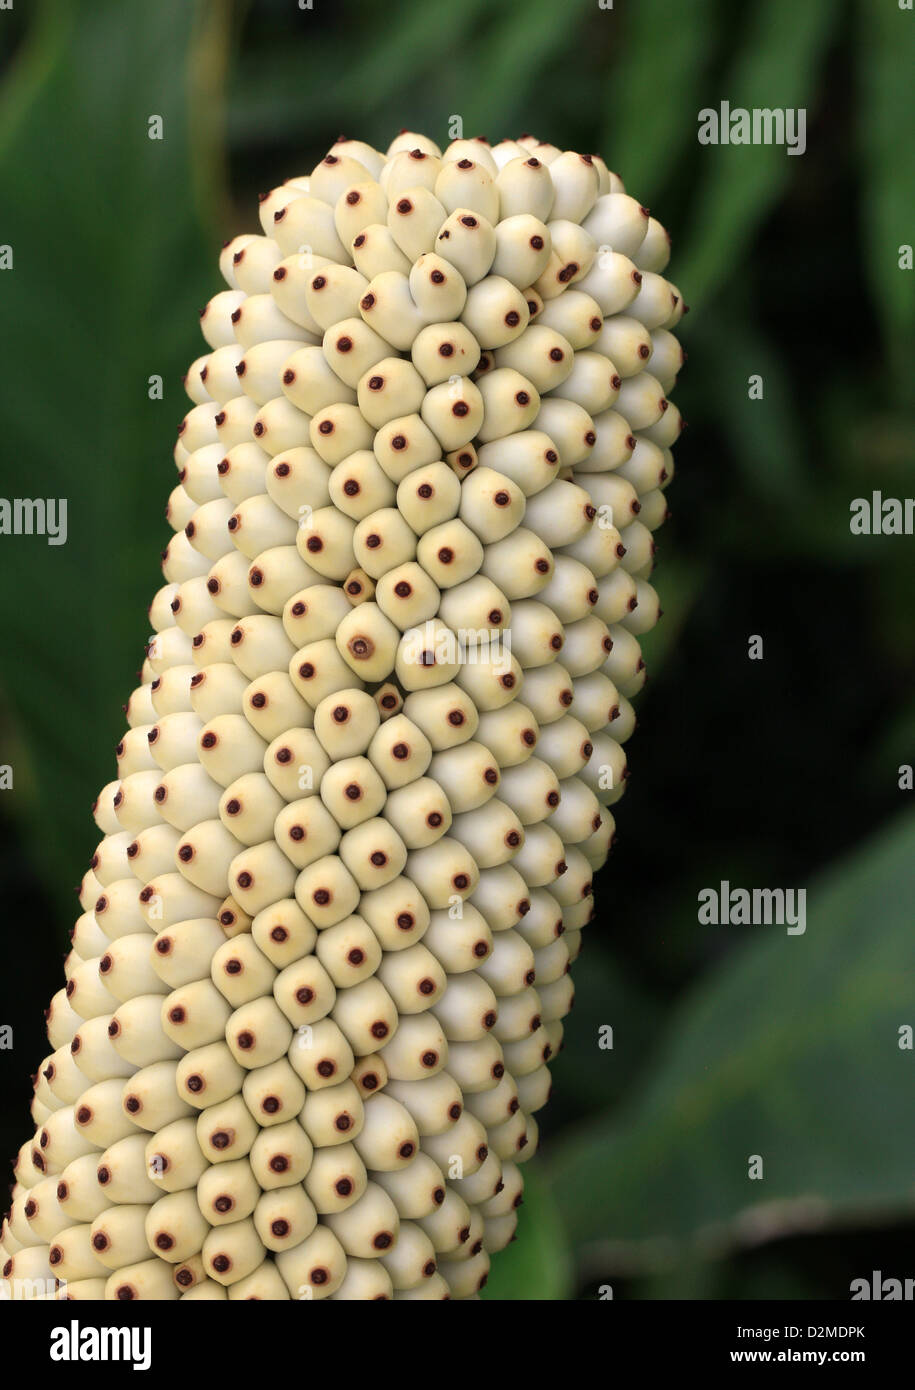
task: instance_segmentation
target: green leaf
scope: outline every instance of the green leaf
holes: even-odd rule
[[[303,81],[303,47],[290,45],[242,54],[232,85],[230,132],[239,140],[268,138],[274,143],[288,140],[291,122],[298,133],[304,168],[310,156],[319,157],[325,150],[315,151],[330,110],[344,110],[347,133],[357,133],[384,148],[413,112],[415,129],[428,129],[423,96],[431,94],[436,126],[442,119],[442,97],[447,98],[446,113],[465,111],[467,98],[472,89],[472,36],[488,7],[488,0],[465,0],[461,5],[433,6],[422,0],[406,0],[394,10],[363,0],[354,0],[348,8],[347,38],[341,41],[340,31],[318,27],[315,12],[301,11],[299,33],[306,48],[308,81]],[[345,104],[341,107],[341,84],[345,82]],[[447,141],[447,131],[442,127],[437,136]]]
[[[893,350],[899,385],[911,393],[910,348],[915,325],[915,294],[912,286],[913,272],[899,269],[899,246],[912,245],[915,208],[915,153],[909,131],[912,79],[915,68],[915,28],[912,14],[902,10],[894,3],[875,5],[864,0],[858,6],[860,81],[859,99],[856,105],[859,122],[860,169],[863,183],[862,207],[868,246],[865,267],[885,330]]]
[[[545,1136],[560,1116],[587,1114],[593,1110],[596,1094],[607,1104],[623,1094],[643,1072],[653,1039],[663,1016],[663,1004],[643,986],[632,970],[626,970],[612,957],[608,942],[594,936],[602,929],[600,916],[586,929],[583,958],[573,969],[575,985],[574,1021],[564,1031],[561,1050],[550,1062],[553,1093],[544,1126]],[[609,901],[614,889],[615,851],[596,883],[596,902]],[[614,1048],[600,1051],[596,1045],[602,1027],[609,1023],[614,1029]]]
[[[705,404],[714,414],[730,444],[745,494],[772,504],[789,513],[806,510],[813,481],[807,472],[806,459],[797,416],[791,400],[791,383],[781,358],[747,312],[728,312],[722,298],[711,323],[697,322],[689,344],[693,356],[716,362],[719,374],[717,389],[708,392]],[[762,401],[749,398],[749,376],[761,376],[764,394]],[[721,352],[721,342],[727,342],[727,354]]]
[[[36,858],[55,892],[77,880],[99,835],[87,812],[103,781],[116,773],[113,749],[126,724],[119,707],[132,690],[149,631],[145,608],[162,581],[158,555],[170,534],[162,512],[177,479],[171,455],[177,423],[191,405],[180,383],[186,363],[205,349],[195,325],[203,288],[220,289],[193,207],[186,66],[194,32],[195,7],[172,0],[97,0],[91,7],[62,0],[37,8],[30,33],[0,92],[0,180],[5,192],[0,241],[13,247],[14,269],[0,274],[0,325],[7,348],[0,384],[6,466],[3,490],[10,496],[68,499],[67,543],[51,547],[42,536],[0,536],[8,581],[0,591],[0,630],[4,636],[3,695],[30,760],[7,809],[31,819]],[[164,139],[148,139],[148,119],[157,114],[164,121]],[[163,377],[164,400],[148,399],[149,376]],[[58,293],[63,277],[69,281],[65,301]],[[26,796],[33,775],[36,795]]]
[[[619,56],[609,94],[609,113],[599,148],[607,150],[610,167],[619,170],[629,191],[646,200],[654,199],[695,136],[693,116],[701,104],[698,95],[706,69],[713,58],[716,29],[715,0],[683,0],[672,8],[668,0],[639,0],[639,4],[626,6],[622,19],[624,27]]]
[[[511,6],[500,14],[500,22],[492,26],[478,56],[474,81],[462,95],[461,109],[465,116],[465,132],[471,135],[477,128],[499,130],[498,139],[509,132],[512,114],[525,103],[533,87],[537,107],[542,104],[541,88],[544,84],[544,73],[549,74],[580,23],[580,13],[590,9],[591,0],[566,0],[562,6],[551,0],[526,0],[524,19],[524,56],[522,64],[518,60],[517,37],[518,14]]]
[[[691,559],[677,552],[677,535],[669,536],[670,522],[654,533],[658,550],[659,562],[650,582],[659,594],[663,621],[639,638],[650,679],[657,680],[668,660],[680,648],[686,626],[710,581],[711,567],[703,560]]]
[[[791,179],[803,176],[803,156],[790,156],[784,146],[772,145],[696,145],[706,170],[695,205],[688,244],[676,267],[677,283],[683,286],[688,302],[707,300],[729,276],[745,266],[751,241],[764,218],[783,195]],[[734,68],[712,92],[707,86],[704,105],[716,110],[725,98],[733,108],[755,109],[804,108],[813,109],[816,96],[816,81],[823,54],[841,13],[832,0],[809,0],[800,6],[796,0],[771,0],[752,9],[752,20]],[[694,140],[698,135],[698,112],[689,113]]]
[[[543,1178],[542,1167],[528,1164],[523,1167],[524,1193],[515,1240],[493,1259],[491,1271],[482,1295],[485,1300],[564,1300],[570,1296],[570,1263],[564,1235],[553,1195]]]
[[[811,896],[805,934],[791,937],[780,926],[696,928],[711,933],[746,932],[751,942],[705,979],[675,1017],[649,1083],[627,1110],[580,1129],[553,1151],[548,1173],[573,1241],[660,1242],[668,1250],[673,1240],[723,1246],[742,1230],[761,1238],[809,1224],[912,1210],[915,1200],[911,1155],[915,1144],[915,1114],[911,1102],[915,1053],[898,1047],[898,1028],[914,1023],[912,983],[915,959],[910,910],[915,892],[915,815],[908,813],[889,830],[831,871]],[[764,1160],[764,1181],[748,1180],[748,1160],[757,1153]]]

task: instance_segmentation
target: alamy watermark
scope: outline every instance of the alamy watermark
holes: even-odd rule
[[[10,1277],[0,1279],[0,1301],[54,1301],[61,1297],[66,1286],[65,1282],[54,1278],[24,1278]]]
[[[400,655],[405,665],[491,665],[497,674],[511,672],[511,635],[509,630],[478,628],[460,628],[455,631],[431,623],[407,630],[401,640]]]
[[[884,1276],[880,1270],[874,1270],[869,1277],[853,1278],[849,1286],[851,1301],[915,1301],[915,1278],[908,1277],[901,1279]]]
[[[789,156],[803,155],[806,150],[806,108],[752,108],[733,107],[724,99],[718,108],[704,108],[698,112],[698,142],[704,145],[784,145]]]
[[[912,535],[915,528],[915,499],[886,497],[879,491],[874,491],[869,499],[863,497],[854,499],[849,505],[850,515],[849,528],[852,535]]]
[[[131,1363],[134,1370],[148,1370],[151,1363],[151,1331],[150,1327],[124,1326],[81,1327],[78,1319],[72,1319],[68,1325],[51,1328],[49,1354],[52,1361],[112,1362],[119,1361]]]
[[[800,935],[806,933],[806,889],[757,888],[753,889],[731,888],[728,881],[721,881],[719,888],[703,888],[698,895],[698,922],[703,925],[784,925],[788,935]]]
[[[59,546],[67,541],[67,498],[34,499],[16,498],[12,499],[0,498],[0,536],[15,535],[45,535],[48,545]]]

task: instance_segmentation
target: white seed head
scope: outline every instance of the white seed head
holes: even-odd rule
[[[343,136],[310,174],[292,177],[260,199],[261,236],[236,236],[219,259],[226,285],[200,317],[208,347],[185,379],[191,406],[179,428],[163,585],[149,609],[152,633],[117,754],[118,773],[93,808],[103,836],[79,890],[82,912],[47,1021],[50,1044],[31,1102],[37,1136],[21,1148],[4,1244],[18,1276],[65,1274],[73,1298],[478,1298],[490,1257],[513,1238],[522,1179],[573,992],[569,970],[593,911],[593,876],[610,849],[644,666],[638,639],[661,615],[651,576],[682,417],[668,398],[684,359],[673,329],[686,310],[680,290],[664,277],[670,238],[600,159],[538,141],[454,140],[446,149],[405,130],[385,154]]]

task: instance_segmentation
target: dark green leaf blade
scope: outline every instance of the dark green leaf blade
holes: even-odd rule
[[[688,300],[705,300],[743,264],[757,228],[787,187],[790,178],[801,177],[803,156],[790,156],[783,145],[702,145],[705,173],[695,204],[685,255],[677,263],[676,274]],[[774,0],[753,10],[752,22],[737,60],[722,87],[708,93],[707,108],[717,109],[723,96],[733,109],[814,108],[815,84],[820,62],[840,12],[831,0],[810,0],[800,7],[795,0]],[[696,111],[692,137],[698,139],[698,115]]]
[[[170,535],[163,513],[168,493],[177,481],[171,455],[176,424],[191,405],[180,384],[186,362],[206,348],[194,326],[203,286],[219,289],[190,198],[191,164],[185,64],[194,35],[194,8],[170,0],[150,7],[141,0],[102,0],[87,8],[68,1],[37,10],[32,32],[0,95],[0,183],[4,191],[1,240],[13,248],[14,268],[0,277],[0,312],[5,348],[0,383],[0,414],[4,421],[3,496],[68,499],[67,542],[53,547],[40,536],[0,536],[0,626],[6,654],[0,675],[6,703],[28,750],[35,797],[13,792],[7,808],[31,819],[37,859],[55,893],[78,878],[98,836],[87,811],[105,778],[115,776],[113,749],[125,726],[119,707],[131,691],[149,631],[144,609],[162,581],[157,555]],[[149,117],[163,117],[164,139],[148,139]],[[164,400],[149,400],[148,380],[163,377]],[[65,308],[52,291],[64,274],[69,281]]]
[[[483,1296],[487,1300],[562,1300],[570,1297],[570,1265],[564,1234],[552,1192],[544,1181],[542,1166],[524,1165],[524,1196],[515,1240],[494,1259]]]
[[[913,1053],[898,1046],[898,1029],[911,1021],[911,981],[915,958],[910,916],[915,887],[915,816],[909,815],[833,872],[815,892],[804,935],[788,938],[783,927],[706,927],[704,931],[748,931],[762,934],[705,981],[671,1023],[667,1042],[642,1095],[628,1109],[574,1135],[554,1152],[550,1167],[552,1185],[573,1239],[636,1242],[662,1238],[693,1239],[740,1223],[778,1231],[780,1203],[807,1203],[814,1220],[911,1209],[915,1198],[911,1162],[915,1126],[911,1102]],[[764,1159],[764,1181],[748,1180],[748,1160],[755,1153]]]

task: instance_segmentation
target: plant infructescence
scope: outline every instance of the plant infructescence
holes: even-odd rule
[[[667,398],[684,358],[673,331],[686,306],[664,274],[670,239],[600,160],[534,141],[456,141],[446,149],[406,131],[383,154],[360,141],[340,140],[308,177],[290,179],[260,200],[261,235],[236,236],[219,258],[226,285],[200,316],[208,348],[185,377],[192,406],[179,428],[163,585],[149,607],[153,633],[118,752],[117,778],[101,790],[94,812],[102,837],[85,878],[66,976],[48,1011],[49,1052],[36,1075],[32,1137],[21,1147],[0,1259],[11,1286],[74,1299],[472,1299],[515,1229],[523,1178],[573,993],[569,971],[593,911],[592,878],[608,854],[644,668],[638,639],[660,616],[650,573],[681,416]]]

